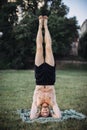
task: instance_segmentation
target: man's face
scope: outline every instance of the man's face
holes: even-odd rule
[[[44,117],[48,117],[50,113],[49,106],[47,103],[43,103],[41,109],[41,116]]]

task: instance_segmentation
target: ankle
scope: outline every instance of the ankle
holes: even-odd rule
[[[47,26],[48,21],[48,17],[46,16],[44,16],[44,28],[47,28],[48,24]]]
[[[42,30],[43,24],[43,16],[39,16],[39,26]]]
[[[43,28],[42,24],[39,24],[39,29],[43,30],[42,29],[42,26]]]
[[[46,25],[44,25],[44,29],[47,30],[48,28],[48,26]]]

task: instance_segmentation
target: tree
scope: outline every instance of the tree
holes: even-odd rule
[[[69,8],[61,1],[63,0],[53,0],[50,2],[52,2],[50,10],[51,10],[52,14],[56,14],[59,18],[59,15],[61,17],[65,17],[63,16],[67,15],[68,11],[69,13]]]
[[[53,41],[53,45],[55,42],[56,46],[56,48],[54,45],[55,54],[57,57],[61,57],[62,55],[62,57],[67,56],[69,56],[69,53],[71,48],[71,44],[75,39],[76,38],[78,37],[77,27],[78,29],[77,25],[76,27],[77,23],[76,18],[73,18],[69,19],[65,17],[57,17],[57,15],[50,15],[49,23],[49,27],[52,37]]]
[[[80,38],[79,43],[79,55],[85,59],[87,60],[87,32]]]
[[[14,3],[11,3],[1,6],[7,9],[4,12],[2,7],[1,10],[2,12],[0,17],[3,17],[5,14],[7,19],[6,20],[2,20],[0,19],[2,30],[0,30],[4,32],[4,34],[1,40],[2,48],[0,54],[4,55],[5,54],[4,58],[7,63],[11,68],[28,68],[28,67],[30,64],[30,58],[34,59],[35,49],[35,43],[36,35],[38,27],[38,16],[41,15],[48,15],[49,17],[48,25],[50,30],[53,42],[53,50],[56,57],[64,57],[68,55],[70,50],[71,44],[72,43],[74,39],[78,37],[78,33],[77,31],[78,27],[76,17],[71,18],[67,18],[67,13],[69,12],[69,8],[61,1],[63,0],[26,0],[26,4],[23,0],[17,0],[17,2],[13,4]],[[18,23],[17,24],[17,20],[16,13],[17,5],[20,5],[23,12],[23,20]],[[42,7],[40,8],[38,8],[39,4],[40,1],[42,3]],[[8,9],[9,7],[12,9],[10,13]],[[6,27],[9,27],[8,31],[7,29],[6,31]]]
[[[8,1],[4,0],[1,5],[0,12],[0,32],[3,32],[3,35],[1,39],[0,37],[0,59],[1,65],[0,63],[0,68],[5,68],[6,66],[6,69],[9,65],[11,61],[13,55],[13,51],[12,51],[14,47],[14,38],[12,34],[14,24],[16,24],[17,20],[16,8],[17,8],[15,3],[8,3],[6,2]]]
[[[37,28],[37,23],[38,25],[37,20],[38,19],[34,16],[33,15],[29,16],[27,15],[20,23],[19,25],[14,28],[14,32],[13,30],[16,40],[16,45],[15,58],[12,63],[14,66],[14,67],[19,68],[26,68],[31,67],[30,62],[31,64],[30,60],[32,59],[33,62],[33,58],[35,53],[35,43]]]
[[[1,0],[0,3],[0,10],[4,4],[7,4],[7,0]]]
[[[27,13],[25,19],[26,19],[27,16],[27,20],[25,20],[26,25],[27,28],[25,29],[28,31],[24,32],[26,33],[26,36],[29,32],[29,30],[33,30],[35,31],[31,32],[31,35],[34,34],[33,36],[37,35],[36,34],[38,24],[37,24],[38,19],[38,15],[41,14],[50,16],[49,17],[49,23],[48,23],[50,31],[52,36],[53,42],[53,49],[56,56],[56,57],[60,56],[64,56],[69,55],[70,47],[71,49],[71,44],[74,40],[75,39],[78,37],[78,33],[77,29],[78,29],[76,17],[71,18],[67,18],[66,16],[69,11],[68,7],[62,3],[62,0],[45,0],[45,2],[43,6],[39,9],[38,8],[38,4],[40,1],[41,0],[38,0],[34,1],[36,0],[31,1],[31,0],[27,2],[27,9],[25,11],[27,10]],[[28,24],[31,18],[33,23],[34,21],[32,20],[37,20],[36,21],[36,27],[34,26],[32,26]],[[22,21],[18,26],[19,26],[23,25]],[[33,19],[32,19],[32,15],[35,18]],[[22,36],[20,33],[18,34],[20,38],[20,34]],[[43,0],[41,1],[42,3],[43,1]],[[34,36],[33,39],[35,39]],[[32,29],[29,29],[30,28]]]

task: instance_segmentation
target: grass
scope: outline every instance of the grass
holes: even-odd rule
[[[1,70],[0,73],[0,130],[46,130],[86,130],[87,128],[87,119],[79,121],[81,120],[70,119],[66,121],[60,122],[58,123],[54,122],[42,124],[38,123],[29,124],[22,122],[22,121],[16,113],[16,110],[22,108],[24,108],[29,109],[31,106],[33,93],[35,86],[34,71],[32,70]],[[55,86],[57,102],[61,110],[69,109],[71,108],[83,113],[83,114],[87,115],[87,71],[85,70],[70,70],[66,69],[68,70],[57,70],[56,75],[56,82]]]

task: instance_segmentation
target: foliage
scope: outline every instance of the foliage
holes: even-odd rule
[[[71,44],[78,35],[76,24],[77,24],[76,22],[76,18],[74,17],[69,19],[65,17],[57,17],[57,15],[50,15],[49,20],[49,27],[52,37],[55,42],[55,43],[57,46],[56,51],[55,53],[57,57],[60,56],[66,56],[68,55],[69,57],[70,48],[71,50]],[[56,47],[55,45],[54,48]],[[71,32],[72,30],[72,34]]]
[[[0,32],[3,32],[3,36],[0,38],[0,68],[9,68],[11,61],[11,60],[13,57],[13,56],[14,50],[13,52],[14,44],[14,38],[12,34],[13,32],[13,27],[15,23],[16,25],[18,18],[16,13],[16,9],[17,7],[15,3],[9,3],[5,2],[7,3],[3,3],[0,9]]]
[[[69,13],[69,8],[61,1],[63,0],[53,0],[52,3],[51,8],[50,9],[52,14],[56,14],[59,18],[59,15],[61,17],[65,17],[63,16],[67,15],[68,11]]]
[[[80,38],[79,43],[79,55],[83,57],[83,58],[87,60],[87,33],[86,33]]]
[[[22,65],[21,68],[28,68],[30,67],[29,63],[31,60],[31,58],[33,63],[33,59],[35,51],[35,43],[36,35],[36,31],[37,25],[36,27],[37,23],[36,25],[37,19],[32,15],[30,18],[28,15],[19,23],[21,24],[17,24],[19,25],[15,27],[13,31],[14,34],[16,39],[16,44],[15,57],[15,61],[14,59],[12,64],[18,68],[19,67],[20,69],[20,64]]]
[[[0,38],[0,44],[1,48],[0,51],[1,61],[0,68],[22,68],[29,68],[30,64],[30,59],[34,60],[35,48],[35,43],[36,35],[38,28],[38,17],[40,14],[47,15],[49,16],[48,27],[49,25],[49,30],[50,30],[53,42],[53,50],[56,57],[56,58],[60,57],[64,57],[68,55],[71,47],[71,43],[78,37],[78,33],[77,31],[78,27],[76,17],[68,18],[66,16],[69,11],[69,8],[61,1],[63,0],[26,0],[26,4],[23,0],[17,0],[17,2],[13,3],[8,3],[2,4],[1,8],[0,9],[1,12],[0,17],[0,31],[3,32],[3,36],[4,37]],[[17,5],[20,5],[23,12],[23,20],[19,23],[17,23],[18,18],[16,12],[17,14]],[[38,8],[38,3],[43,1],[45,2],[41,8]]]
[[[53,42],[53,48],[54,52],[57,57],[60,56],[64,56],[68,55],[70,50],[72,41],[74,41],[78,36],[78,34],[77,29],[78,29],[76,17],[71,18],[69,19],[64,16],[68,13],[69,10],[68,7],[61,2],[61,0],[57,1],[56,0],[52,1],[53,0],[46,0],[44,6],[42,8],[38,9],[37,8],[38,2],[40,1],[36,0],[38,1],[32,1],[32,4],[30,4],[28,3],[27,7],[27,11],[29,12],[24,19],[25,19],[26,24],[27,28],[25,27],[23,28],[26,28],[27,32],[25,30],[26,36],[27,34],[28,36],[27,31],[29,34],[29,30],[35,30],[33,31],[35,32],[30,32],[32,36],[35,33],[34,37],[36,34],[37,29],[38,23],[37,25],[38,16],[39,14],[48,15],[49,15],[49,23],[48,23],[50,31],[52,36]],[[36,29],[35,26],[29,25],[30,22],[29,22],[33,15],[34,18],[35,16],[36,24]],[[20,37],[23,35],[19,33],[20,34],[16,34]],[[48,7],[48,2],[50,2],[50,4]],[[20,25],[21,24],[17,25],[20,26]],[[35,39],[35,37],[32,38]],[[32,7],[33,5],[33,9]],[[36,10],[33,10],[34,9]]]

